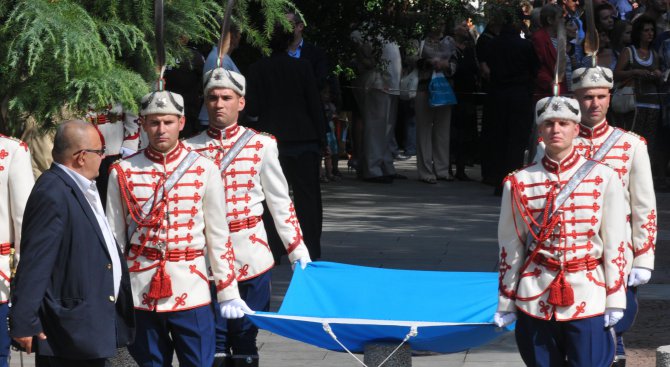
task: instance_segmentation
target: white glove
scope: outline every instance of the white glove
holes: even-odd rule
[[[624,314],[624,309],[616,308],[606,308],[604,316],[605,325],[603,326],[607,327],[605,328],[614,326],[615,324],[623,318]]]
[[[301,269],[305,269],[308,263],[311,263],[312,261],[308,254],[305,256],[304,256],[295,261],[292,265],[292,270],[295,270],[295,266],[298,262],[300,265]]]
[[[515,321],[517,317],[515,312],[495,312],[494,317],[494,323],[495,323],[497,327],[504,327],[510,324]]]
[[[120,148],[120,153],[123,159],[135,153],[136,152],[135,150],[123,147]]]
[[[242,318],[245,314],[253,314],[255,311],[251,310],[243,300],[239,298],[235,298],[230,300],[224,301],[219,303],[222,317],[226,319],[233,319]]]
[[[651,277],[651,270],[646,268],[638,267],[633,267],[628,279],[628,287],[636,287],[648,283]]]

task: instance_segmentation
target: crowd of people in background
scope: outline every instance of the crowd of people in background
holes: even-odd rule
[[[290,15],[295,28],[286,54],[295,59],[305,59],[311,67],[320,98],[319,132],[300,128],[290,139],[292,143],[312,141],[311,147],[303,144],[293,153],[310,150],[320,162],[320,183],[340,180],[339,158],[348,159],[347,168],[355,170],[359,178],[368,182],[385,183],[408,178],[395,172],[394,162],[416,156],[417,179],[432,185],[439,181],[470,180],[465,168],[480,162],[482,182],[495,187],[495,194],[500,195],[502,177],[525,164],[532,153],[536,134],[533,130],[533,104],[543,97],[551,95],[557,54],[556,48],[558,27],[563,24],[567,37],[565,77],[559,86],[562,94],[570,94],[572,71],[593,63],[583,49],[587,27],[583,3],[575,0],[536,0],[520,2],[516,16],[504,18],[487,17],[488,23],[477,26],[469,19],[456,19],[432,24],[423,37],[403,46],[386,39],[369,40],[357,29],[350,35],[357,45],[356,78],[352,81],[336,76],[328,56],[316,45],[304,39],[305,23],[298,15]],[[613,69],[615,81],[613,108],[608,118],[611,123],[643,136],[649,143],[656,187],[665,189],[670,150],[664,142],[670,131],[667,76],[670,69],[670,31],[666,15],[668,3],[664,0],[594,0],[594,16],[599,45],[597,65]],[[432,106],[429,100],[429,85],[435,73],[443,73],[457,97],[455,104]],[[240,31],[234,28],[234,41],[225,61],[229,68],[239,71],[230,55],[239,43]],[[191,73],[184,68],[183,72],[167,74],[169,88],[179,88],[181,75]],[[204,62],[205,71],[213,67],[212,61]],[[202,128],[197,122],[192,124],[191,132]],[[292,107],[285,111],[289,114],[302,112]],[[258,68],[244,69],[247,74],[257,72]],[[216,52],[215,48],[206,60],[212,60]],[[255,122],[247,117],[248,125],[253,127]],[[310,101],[307,108],[314,108],[314,101]],[[381,52],[374,48],[381,43]]]

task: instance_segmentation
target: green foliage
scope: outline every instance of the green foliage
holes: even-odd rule
[[[127,109],[137,110],[139,99],[152,88],[156,79],[154,32],[154,0],[0,0],[0,132],[19,135],[27,119],[32,117],[44,128],[51,128],[64,114],[82,116],[89,106],[106,106],[115,102],[122,103]],[[165,39],[168,65],[187,55],[186,43],[214,44],[219,37],[220,23],[224,12],[221,0],[165,0]],[[267,50],[268,38],[274,23],[285,22],[284,12],[295,7],[289,0],[238,0],[232,17],[242,30],[248,43],[262,50]]]
[[[27,118],[32,117],[43,127],[48,128],[58,121],[64,113],[82,116],[90,105],[102,107],[118,101],[130,110],[137,110],[137,102],[153,85],[156,80],[153,8],[154,0],[0,0],[0,132],[19,134]],[[290,0],[237,0],[232,17],[242,31],[247,44],[267,54],[268,39],[275,24],[290,25],[284,16],[288,10],[303,15],[307,26],[306,37],[320,46],[328,53],[337,72],[352,77],[356,50],[349,36],[354,29],[362,29],[364,35],[380,44],[382,39],[394,40],[404,47],[412,40],[421,38],[430,27],[450,19],[460,19],[472,15],[466,0],[296,0],[296,5]],[[212,45],[218,39],[223,11],[223,0],[165,0],[165,37],[168,65],[187,55],[186,41]],[[513,2],[517,0],[490,0],[490,2]]]

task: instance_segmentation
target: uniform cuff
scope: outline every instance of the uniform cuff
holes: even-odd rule
[[[505,297],[499,296],[498,306],[497,311],[500,312],[516,312],[516,306],[515,301]]]
[[[654,270],[654,257],[652,254],[646,255],[648,254],[645,254],[634,258],[632,266],[642,268],[646,268],[650,270]]]
[[[235,283],[230,285],[224,289],[220,291],[217,292],[217,300],[219,303],[233,299],[237,298],[241,298],[238,289],[236,281]]]

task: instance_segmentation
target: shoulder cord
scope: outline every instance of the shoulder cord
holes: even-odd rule
[[[153,206],[150,212],[144,215],[142,208],[129,186],[125,174],[118,164],[111,167],[113,167],[117,172],[119,186],[122,197],[127,207],[132,220],[138,224],[138,227],[144,227],[155,228],[158,223],[163,219],[163,215],[165,211],[167,197],[166,192],[163,192],[163,199],[156,203],[156,199],[160,189],[164,190],[165,177],[161,177],[158,182],[154,194],[154,201],[157,205]],[[140,248],[136,255],[132,257],[128,251],[128,260],[134,260],[139,256],[150,238],[147,234],[141,241]],[[159,230],[164,228],[166,224],[162,223],[157,228]],[[130,237],[126,246],[131,246]]]

